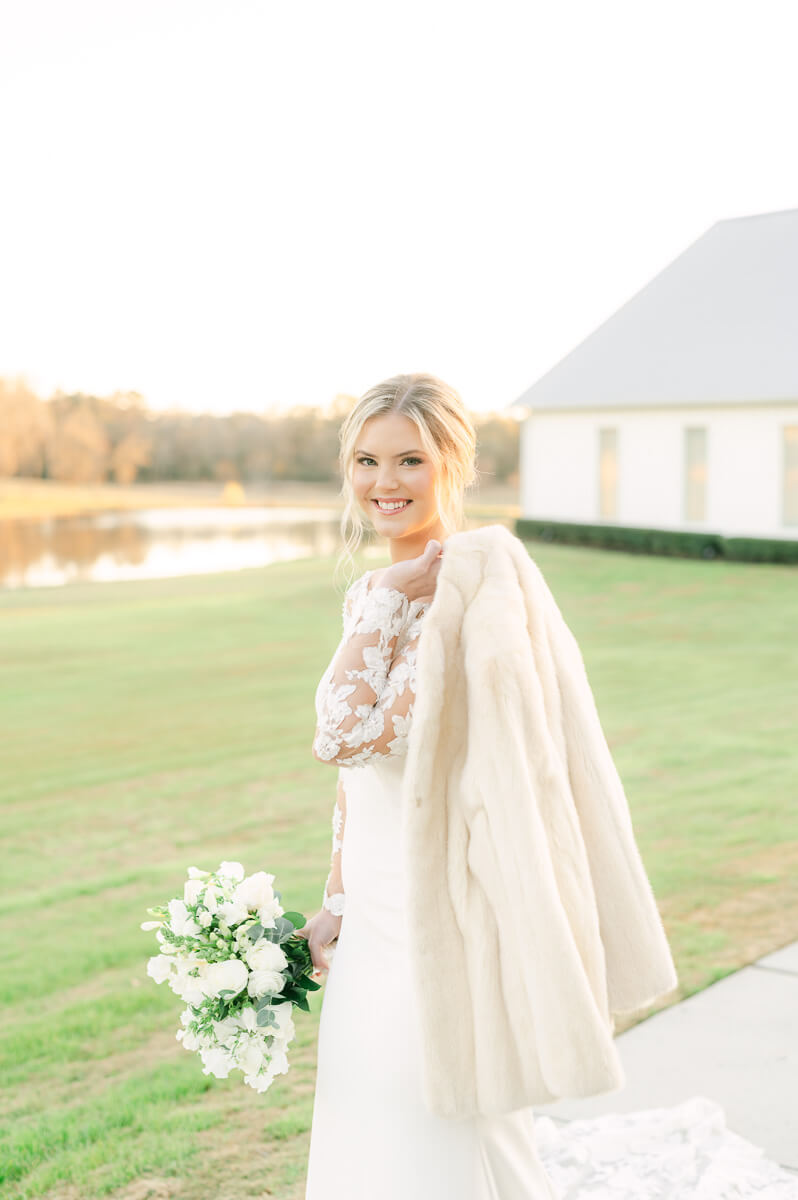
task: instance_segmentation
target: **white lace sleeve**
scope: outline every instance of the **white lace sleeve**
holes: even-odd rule
[[[346,814],[346,801],[343,783],[339,776],[332,818],[332,846],[329,872],[325,882],[322,905],[336,915],[342,915],[344,907],[344,892],[341,861]]]
[[[316,696],[317,724],[313,744],[313,754],[319,761],[352,766],[365,764],[376,757],[391,757],[406,753],[415,689],[416,662],[421,610],[424,606],[417,601],[410,602],[403,592],[386,586],[358,591],[350,608],[344,607],[344,635],[337,652],[321,681]]]

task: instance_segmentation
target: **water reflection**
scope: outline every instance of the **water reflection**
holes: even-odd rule
[[[179,576],[265,566],[278,561],[338,554],[341,547],[339,510],[333,507],[246,507],[166,508],[54,518],[40,521],[0,520],[0,588],[55,587],[75,581],[115,581]],[[465,520],[465,529],[478,527],[490,519],[514,528],[514,517],[497,517]],[[367,533],[364,546],[373,539]]]
[[[176,576],[264,566],[277,561],[336,554],[340,546],[339,513],[335,508],[245,507],[240,508],[210,507],[198,509],[174,508],[96,514],[36,521],[0,520],[0,586],[7,588],[59,586],[74,581],[113,581]]]

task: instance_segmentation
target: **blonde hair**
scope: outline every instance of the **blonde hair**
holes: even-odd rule
[[[462,526],[464,519],[464,493],[476,480],[476,432],[458,391],[430,373],[397,374],[371,388],[361,396],[344,420],[339,432],[339,465],[342,478],[341,494],[345,503],[340,525],[344,546],[336,564],[336,575],[345,561],[350,569],[347,586],[351,583],[355,568],[354,554],[361,542],[366,524],[352,484],[355,450],[364,423],[372,417],[389,413],[399,413],[415,423],[422,446],[435,466],[434,493],[442,522],[450,534]]]

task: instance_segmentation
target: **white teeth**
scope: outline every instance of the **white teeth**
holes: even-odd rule
[[[409,501],[394,502],[386,503],[378,500],[376,502],[379,508],[384,511],[391,512],[396,511],[407,506]]]

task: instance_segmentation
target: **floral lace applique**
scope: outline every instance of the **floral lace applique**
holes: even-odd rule
[[[343,638],[318,687],[315,698],[317,723],[312,752],[319,760],[349,766],[364,765],[375,759],[406,755],[415,693],[416,662],[422,615],[429,602],[409,601],[403,592],[389,587],[366,587],[369,571],[351,586],[343,603]]]
[[[318,723],[312,749],[318,759],[348,767],[366,765],[374,760],[406,755],[415,695],[416,662],[423,615],[430,602],[408,601],[405,594],[394,589],[378,587],[367,589],[368,571],[349,588],[342,606],[343,636],[335,654],[318,685],[315,702]],[[332,845],[330,869],[325,885],[322,903],[325,907],[330,896],[342,893],[341,856],[346,816],[344,782],[339,770],[338,789],[332,817]],[[339,899],[333,905],[343,910],[343,900]]]

